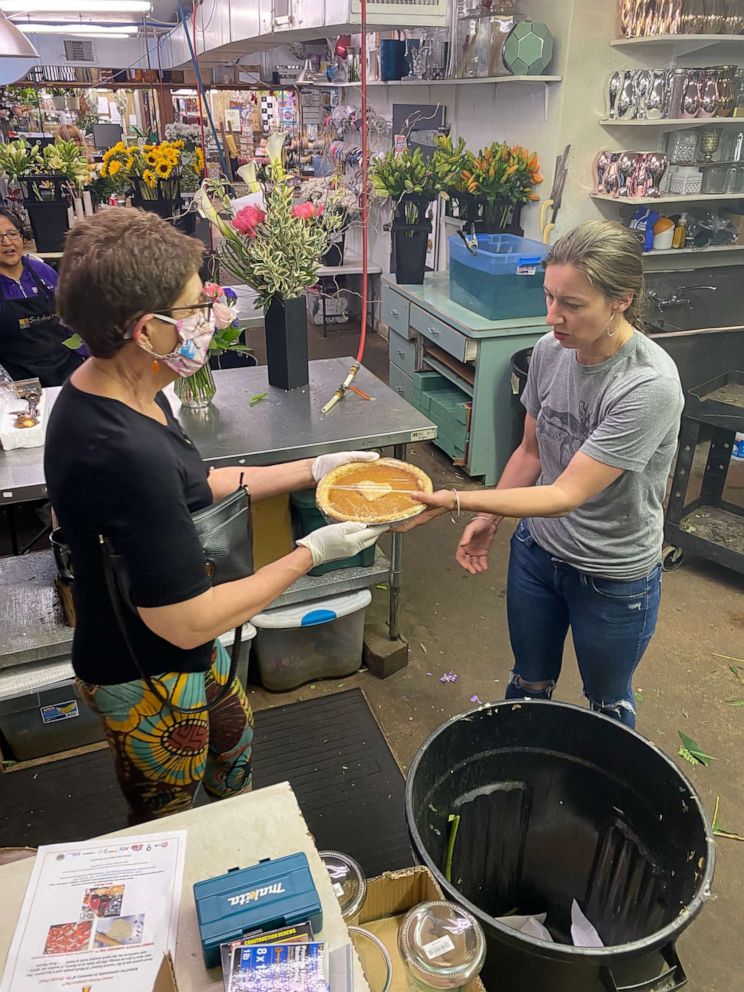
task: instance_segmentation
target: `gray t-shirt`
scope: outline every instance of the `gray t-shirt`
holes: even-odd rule
[[[661,347],[637,331],[615,355],[597,365],[584,366],[578,362],[575,351],[563,348],[550,332],[538,341],[534,349],[522,402],[529,414],[535,417],[541,467],[538,485],[550,485],[560,476],[578,450],[601,463],[626,470],[609,488],[563,518],[530,518],[528,527],[538,544],[555,557],[583,571],[614,580],[631,580],[647,576],[660,560],[663,537],[663,499],[674,454],[684,400],[676,365]]]

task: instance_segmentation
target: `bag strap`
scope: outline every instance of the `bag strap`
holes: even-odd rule
[[[135,668],[149,689],[163,706],[168,706],[174,713],[197,714],[209,710],[226,697],[236,676],[242,638],[242,625],[235,628],[230,667],[226,684],[214,700],[198,707],[181,707],[174,703],[169,695],[162,693],[149,674],[144,672],[139,663],[127,630],[124,611],[125,599],[119,587],[113,562],[113,552],[109,543],[103,535],[98,535],[102,549],[103,567],[107,589],[118,627]]]

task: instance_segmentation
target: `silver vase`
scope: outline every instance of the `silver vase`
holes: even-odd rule
[[[722,117],[728,117],[732,116],[736,107],[736,82],[737,66],[733,65],[726,65],[718,67],[718,88],[719,100],[717,112],[717,116]]]
[[[609,119],[615,119],[617,115],[616,110],[617,99],[622,85],[623,73],[616,71],[611,75],[608,87],[608,115]]]
[[[710,67],[701,71],[698,84],[699,96],[699,105],[697,116],[702,118],[715,116],[719,108],[719,81],[717,68]]]
[[[699,74],[699,70],[692,69],[687,72],[687,82],[683,95],[681,109],[683,118],[691,118],[696,117],[700,108]]]
[[[617,118],[624,120],[631,119],[635,117],[637,106],[635,79],[634,73],[630,71],[625,71],[623,75],[623,81],[617,101]]]

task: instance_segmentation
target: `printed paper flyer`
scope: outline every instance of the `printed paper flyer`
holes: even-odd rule
[[[175,950],[186,839],[185,830],[171,833],[45,846],[39,848],[4,971],[0,992],[34,992],[71,989],[80,992],[150,992],[165,952]]]

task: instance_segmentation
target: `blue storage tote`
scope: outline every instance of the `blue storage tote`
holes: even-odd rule
[[[546,313],[544,293],[544,271],[541,264],[549,250],[549,245],[509,234],[477,235],[477,255],[471,255],[459,236],[449,236],[450,262],[450,299],[488,319],[504,319],[542,315]]]

